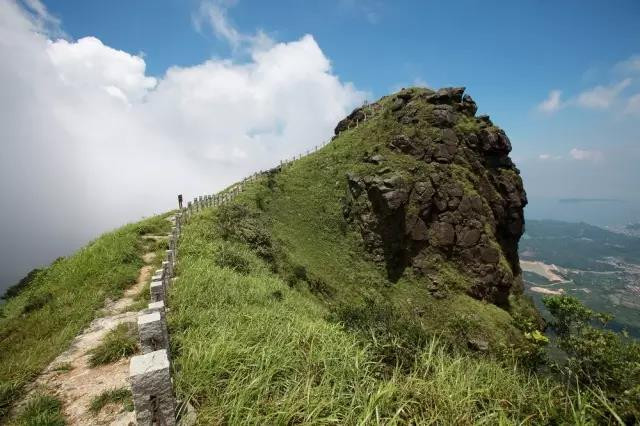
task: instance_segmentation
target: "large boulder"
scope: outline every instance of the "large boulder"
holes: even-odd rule
[[[345,219],[360,231],[365,246],[373,259],[386,263],[390,279],[397,279],[409,268],[433,284],[438,283],[438,297],[444,297],[442,290],[444,278],[437,276],[438,266],[446,263],[458,269],[470,295],[502,306],[508,303],[509,293],[523,291],[516,244],[524,231],[523,209],[527,202],[519,172],[509,157],[511,144],[504,131],[495,126],[488,116],[475,117],[477,105],[463,88],[445,88],[436,91],[425,89],[405,89],[370,106],[377,108],[380,115],[396,122],[396,126],[387,126],[375,137],[382,138],[384,145],[377,147],[375,155],[368,154],[363,157],[363,163],[385,166],[367,174],[348,174],[344,209]],[[363,116],[362,109],[357,109],[338,125],[337,132],[348,127]]]

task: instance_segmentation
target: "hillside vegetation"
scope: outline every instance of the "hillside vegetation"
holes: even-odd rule
[[[68,258],[60,258],[47,267],[33,271],[15,287],[9,290],[6,303],[0,305],[0,419],[5,416],[13,403],[22,396],[25,385],[34,379],[55,357],[68,348],[73,338],[93,320],[104,305],[107,298],[114,300],[131,284],[135,282],[142,263],[141,255],[156,248],[149,246],[152,242],[144,240],[143,235],[165,233],[170,224],[161,215],[133,224],[127,225],[115,231],[104,234]]]
[[[184,229],[180,245],[179,284],[171,288],[169,320],[178,398],[195,406],[201,424],[282,424],[286,423],[339,424],[541,424],[623,422],[598,387],[579,390],[569,373],[569,383],[538,368],[545,363],[542,347],[547,341],[538,329],[544,324],[523,294],[516,248],[522,229],[522,208],[526,202],[518,173],[508,158],[508,138],[486,118],[473,118],[475,103],[456,89],[441,94],[424,89],[413,89],[385,98],[375,104],[355,111],[337,127],[338,136],[319,152],[268,172],[251,184],[230,204],[198,213]],[[454,128],[456,142],[440,140],[442,128]],[[437,105],[463,105],[462,117],[450,108],[433,108]],[[472,141],[479,134],[491,143]],[[431,200],[423,196],[432,184]],[[448,144],[442,156],[438,148]]]
[[[544,422],[562,419],[573,422],[572,403],[578,417],[586,414],[589,405],[570,400],[564,387],[518,370],[490,357],[480,357],[454,349],[441,337],[427,335],[422,327],[403,318],[380,299],[381,306],[371,305],[370,309],[360,308],[356,299],[343,300],[344,306],[337,313],[314,292],[312,278],[304,275],[301,266],[291,268],[291,275],[279,275],[252,245],[233,237],[224,238],[224,209],[199,214],[183,231],[180,249],[180,283],[172,288],[170,320],[178,397],[196,406],[200,424],[286,424],[291,423],[336,424],[363,424],[415,422],[449,424]],[[238,230],[250,236],[253,229],[241,219]],[[349,311],[345,306],[349,300],[355,304]]]

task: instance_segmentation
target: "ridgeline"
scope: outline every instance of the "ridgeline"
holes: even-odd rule
[[[412,87],[358,108],[338,124],[332,141],[315,152],[262,173],[217,195],[227,200],[192,212],[181,228],[175,283],[168,290],[166,317],[169,327],[172,376],[178,414],[194,412],[200,424],[545,424],[630,423],[640,418],[633,382],[640,372],[632,355],[616,366],[627,369],[630,382],[612,385],[571,372],[572,363],[553,369],[544,358],[544,322],[524,293],[517,249],[524,227],[525,194],[518,170],[509,158],[510,140],[487,116],[476,117],[476,103],[460,88],[433,90]],[[36,283],[46,277],[38,273],[36,280],[15,293],[0,314],[2,364],[16,363],[28,348],[39,348],[37,339],[22,344],[22,350],[6,350],[26,329],[19,318],[32,318],[49,305],[34,306],[34,298],[46,291],[48,300],[58,300],[58,295],[95,289],[87,278],[73,289]],[[73,327],[59,332],[57,343],[19,376],[0,368],[5,406],[20,397],[22,388],[90,319],[102,294],[94,294]],[[95,241],[122,235],[134,246],[141,225],[132,225]],[[116,258],[134,270],[141,264],[133,249]],[[591,314],[571,308],[582,314],[565,319],[568,331]],[[114,292],[132,277],[128,268],[114,279]],[[638,354],[638,348],[631,343],[623,349]],[[70,312],[77,308],[68,303],[63,307]],[[562,305],[554,311],[561,317]]]

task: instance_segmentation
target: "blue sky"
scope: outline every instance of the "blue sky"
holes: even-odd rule
[[[604,108],[582,108],[569,105],[551,113],[542,113],[536,107],[554,90],[560,90],[565,101],[597,86],[610,87],[627,77],[618,64],[640,53],[640,2],[634,1],[516,1],[397,1],[391,2],[360,0],[266,2],[243,0],[235,2],[217,2],[226,12],[228,21],[239,33],[252,34],[261,29],[275,41],[292,41],[310,33],[331,62],[334,74],[376,98],[405,85],[426,84],[432,87],[463,85],[479,104],[481,112],[489,113],[508,132],[515,146],[514,155],[521,163],[533,195],[548,191],[546,185],[537,187],[534,180],[547,166],[527,163],[540,156],[570,157],[570,149],[604,152],[611,148],[639,145],[637,115],[622,113],[624,100],[618,99],[620,105]],[[61,19],[63,28],[71,37],[96,36],[106,45],[132,53],[143,52],[149,74],[161,77],[170,66],[191,66],[212,57],[243,61],[242,55],[234,52],[228,40],[205,27],[198,30],[195,24],[201,3],[197,1],[71,1],[45,1],[51,13]],[[553,195],[601,196],[607,186],[593,188],[594,193],[579,187],[577,182]],[[623,92],[629,97],[640,91],[639,72]],[[636,200],[638,194],[629,189],[612,195]]]
[[[0,163],[0,189],[5,199],[21,200],[22,209],[10,209],[0,228],[0,240],[13,242],[0,265],[0,282],[11,282],[35,266],[72,251],[103,231],[172,207],[177,192],[188,198],[218,190],[257,170],[268,168],[329,138],[337,122],[367,98],[372,100],[409,85],[465,86],[480,108],[507,132],[531,202],[526,212],[528,218],[550,217],[605,225],[640,220],[640,1],[428,1],[328,0],[324,1],[184,0],[89,1],[79,0],[0,0],[0,109],[0,139],[4,142]],[[616,198],[623,203],[588,203],[570,208],[556,203],[558,198]]]

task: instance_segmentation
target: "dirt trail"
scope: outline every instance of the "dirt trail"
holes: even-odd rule
[[[97,416],[89,411],[91,400],[105,391],[124,387],[129,389],[129,358],[124,358],[115,363],[91,368],[89,365],[87,352],[100,344],[106,333],[120,324],[126,322],[136,323],[138,311],[127,311],[127,308],[135,302],[135,298],[149,280],[153,271],[152,263],[156,253],[148,253],[143,256],[146,265],[141,268],[136,283],[125,291],[123,297],[115,301],[107,301],[101,317],[96,319],[79,335],[73,341],[69,349],[60,355],[49,365],[35,382],[35,388],[44,388],[56,395],[63,403],[63,409],[68,425],[124,425],[135,424],[135,413],[124,411],[122,405],[110,404],[104,407]],[[60,366],[71,367],[61,370]]]

